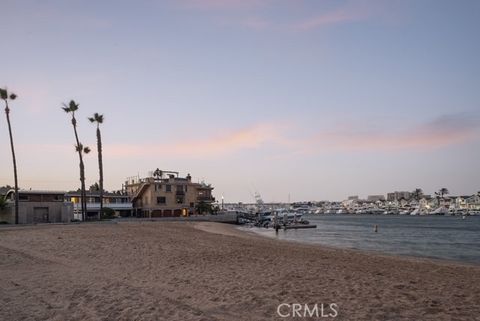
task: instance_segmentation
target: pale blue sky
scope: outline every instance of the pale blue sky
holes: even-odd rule
[[[0,62],[0,83],[20,96],[11,106],[21,187],[39,189],[74,189],[78,187],[78,168],[73,146],[73,133],[67,117],[60,109],[60,104],[74,98],[81,105],[78,113],[80,138],[86,144],[95,148],[95,129],[85,118],[96,112],[105,114],[104,135],[106,188],[119,189],[126,176],[142,175],[158,167],[192,174],[195,179],[205,179],[214,185],[216,197],[225,196],[226,201],[252,201],[251,193],[257,190],[268,201],[305,200],[343,199],[350,194],[363,196],[421,187],[428,193],[445,186],[454,194],[468,194],[480,190],[478,163],[480,156],[480,43],[477,38],[480,27],[480,2],[474,1],[207,0],[146,1],[2,1]],[[0,155],[0,185],[13,183],[6,124],[2,121],[0,140],[5,152]],[[87,184],[97,180],[96,153],[87,156]]]

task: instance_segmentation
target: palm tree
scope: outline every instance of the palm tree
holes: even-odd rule
[[[435,192],[436,197],[437,197],[438,204],[440,207],[440,199],[443,199],[445,194],[446,195],[450,193],[449,192],[447,188],[442,188],[437,192]]]
[[[439,193],[440,195],[443,199],[444,195],[448,195],[449,193],[448,189],[446,188],[441,188],[439,191]]]
[[[68,105],[64,103],[62,109],[67,113],[71,113],[72,116],[71,121],[74,130],[75,138],[76,142],[75,149],[79,156],[80,179],[81,183],[81,206],[82,220],[84,221],[86,217],[86,199],[85,178],[85,169],[83,159],[83,154],[87,154],[91,151],[89,147],[85,147],[81,144],[79,140],[76,125],[77,127],[77,122],[75,117],[75,113],[78,109],[79,105],[73,100],[71,100]]]
[[[9,132],[11,150],[12,156],[14,173],[15,195],[15,224],[19,224],[18,206],[19,204],[18,185],[17,169],[15,152],[11,126],[9,114],[10,114],[10,111],[8,103],[9,100],[15,100],[17,97],[17,95],[13,93],[8,94],[7,89],[0,89],[0,97],[5,103],[5,111]]]
[[[102,147],[102,142],[101,137],[100,124],[102,124],[104,119],[103,115],[101,115],[97,113],[96,112],[93,116],[88,118],[91,123],[96,123],[97,127],[96,131],[97,141],[98,162],[99,168],[99,174],[100,206],[100,210],[98,215],[98,219],[100,219],[103,212],[103,170]]]

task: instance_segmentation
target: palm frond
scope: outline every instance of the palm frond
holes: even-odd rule
[[[104,117],[104,116],[98,113],[94,113],[93,117],[91,117],[89,118],[90,122],[93,122],[91,123],[97,122],[99,124],[103,123]]]
[[[78,111],[79,105],[80,104],[78,104],[73,100],[72,99],[69,103],[69,107],[72,112],[76,111],[77,109]]]

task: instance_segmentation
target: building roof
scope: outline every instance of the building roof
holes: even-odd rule
[[[110,192],[104,192],[103,195],[105,197],[128,197],[127,195],[123,194],[114,193]],[[86,195],[87,197],[96,196],[100,197],[100,191],[86,191]],[[66,196],[81,196],[81,192],[79,191],[70,191],[65,193]]]
[[[64,195],[65,193],[65,191],[60,191],[42,190],[19,190],[18,193],[21,194],[55,194]],[[12,192],[14,192],[14,189],[11,189]]]

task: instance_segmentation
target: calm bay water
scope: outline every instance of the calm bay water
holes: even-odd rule
[[[464,219],[457,216],[405,216],[365,215],[308,215],[303,217],[318,227],[315,229],[291,230],[284,231],[280,230],[277,235],[273,229],[251,228],[256,232],[263,235],[281,239],[313,243],[342,248],[347,248],[371,251],[377,251],[388,254],[413,256],[442,259],[480,264],[480,216],[471,216]],[[374,224],[378,225],[378,233],[374,232]]]

